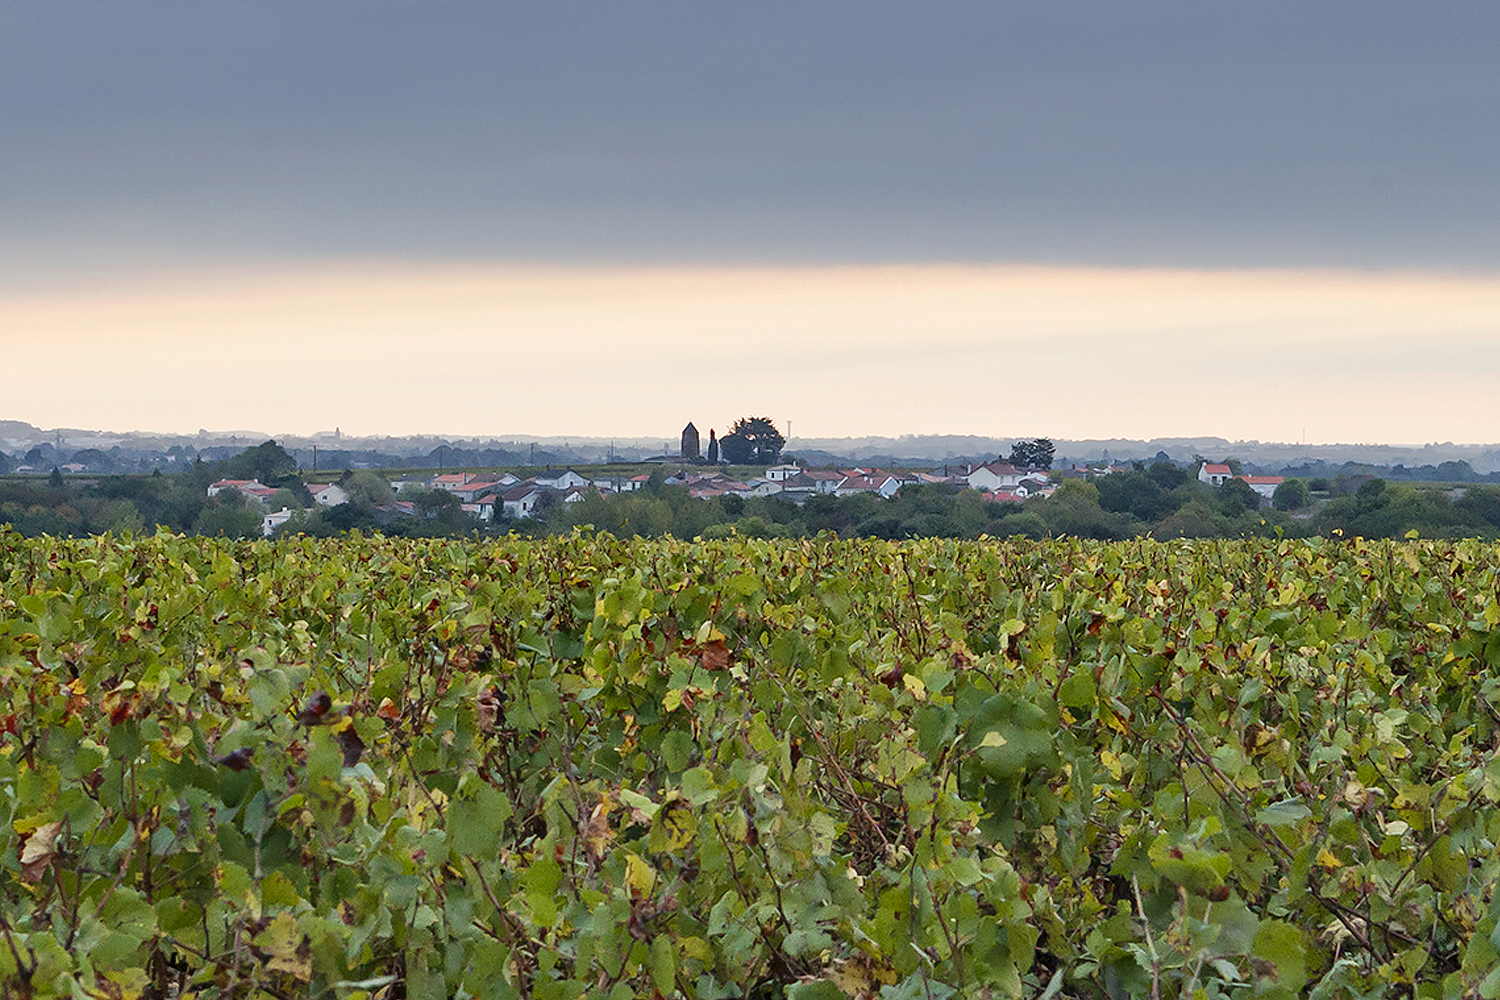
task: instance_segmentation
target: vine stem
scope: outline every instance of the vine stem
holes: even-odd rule
[[[1131,880],[1140,918],[1142,922],[1151,959],[1152,967],[1152,1000],[1160,1000],[1160,958],[1155,946],[1149,919],[1145,911],[1137,877],[1132,874]]]

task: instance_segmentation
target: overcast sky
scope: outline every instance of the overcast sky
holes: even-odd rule
[[[796,3],[68,2],[0,3],[0,345],[25,365],[73,372],[65,398],[44,381],[11,393],[3,418],[116,427],[266,426],[306,432],[337,424],[358,432],[475,431],[474,413],[381,406],[399,387],[368,346],[387,337],[410,350],[401,397],[436,401],[476,351],[513,407],[490,407],[479,433],[658,433],[735,417],[633,396],[572,401],[516,384],[505,359],[527,357],[533,384],[583,380],[599,356],[702,358],[673,383],[701,400],[715,371],[740,364],[747,316],[776,316],[774,337],[809,349],[755,359],[756,379],[721,383],[724,406],[759,412],[758,378],[777,372],[809,390],[773,399],[807,433],[1013,433],[1014,399],[1001,387],[1024,374],[1027,429],[1072,436],[1202,433],[1318,440],[1500,440],[1500,408],[1420,406],[1420,397],[1500,376],[1500,58],[1500,6],[1492,3]],[[260,377],[253,405],[241,391],[191,399],[165,390],[211,368],[232,382],[240,355],[286,352],[289,338],[342,377],[314,399],[292,375]],[[1041,274],[1097,304],[1085,347],[1053,315],[1032,313],[1021,276]],[[867,343],[811,288],[834,289],[847,318],[869,307],[859,288],[905,289],[906,325]],[[1184,388],[1208,378],[1239,387],[1213,405],[1130,407],[1151,374]],[[232,297],[303,304],[272,328],[227,327]],[[981,360],[997,385],[989,408],[956,404],[950,388]],[[403,302],[378,329],[350,296],[373,281]],[[157,361],[137,376],[153,392],[120,393],[110,352]],[[736,315],[698,311],[704,284],[735,288]],[[1402,320],[1359,337],[1372,303],[1393,296]],[[1409,386],[1410,405],[1370,404],[1372,387]],[[464,321],[444,312],[453,281],[469,290]],[[587,323],[570,300],[584,289],[606,297]],[[1303,402],[1297,415],[1259,408],[1267,392]],[[906,399],[896,428],[882,393]],[[1246,346],[1278,352],[1249,366]],[[1035,335],[1019,354],[1013,336],[1023,326]],[[1293,286],[1298,310],[1272,307]],[[817,385],[848,391],[834,406]],[[197,337],[190,363],[179,337]]]

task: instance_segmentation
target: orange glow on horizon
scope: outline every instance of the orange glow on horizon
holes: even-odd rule
[[[350,433],[547,434],[646,436],[673,434],[690,418],[705,430],[751,412],[794,418],[799,437],[829,437],[916,433],[1045,434],[1060,438],[1212,435],[1271,440],[1365,441],[1500,441],[1500,413],[1487,400],[1500,367],[1500,277],[1311,270],[1205,271],[946,265],[813,268],[561,268],[352,262],[300,268],[162,274],[34,291],[0,290],[0,324],[12,370],[4,416],[50,426],[178,430],[237,427],[305,433],[338,425]]]

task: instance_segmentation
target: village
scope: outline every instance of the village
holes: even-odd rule
[[[678,468],[623,474],[586,475],[571,468],[538,472],[524,479],[511,472],[439,472],[429,475],[408,475],[388,482],[396,500],[379,508],[387,518],[424,517],[424,508],[410,496],[440,491],[454,498],[461,510],[483,523],[531,518],[556,505],[578,503],[592,495],[604,497],[640,490],[656,481],[662,485],[684,487],[693,499],[774,497],[799,506],[819,494],[842,498],[861,495],[889,498],[908,485],[928,485],[977,490],[987,502],[1014,503],[1052,495],[1063,481],[1131,472],[1132,466],[1076,465],[1058,469],[1021,468],[1008,461],[942,467],[936,470],[901,470],[859,467],[817,468],[791,462],[770,465],[759,475],[740,479],[719,467],[706,467],[696,428],[690,422],[682,433],[680,452],[648,460],[659,466],[677,462]],[[1232,478],[1241,480],[1267,501],[1283,481],[1281,476],[1237,475],[1228,464],[1202,462],[1197,469],[1197,480],[1217,488]],[[254,480],[221,479],[207,486],[208,498],[231,490],[263,506],[270,506],[279,489]],[[349,494],[336,482],[305,484],[312,505],[334,508],[349,501]],[[262,515],[262,531],[267,538],[295,516],[290,505]]]

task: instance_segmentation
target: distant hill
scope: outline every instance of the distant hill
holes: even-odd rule
[[[629,462],[676,449],[678,430],[651,437],[587,437],[547,435],[444,436],[429,434],[394,437],[342,435],[335,431],[312,434],[271,434],[255,430],[209,431],[187,434],[66,428],[44,429],[20,420],[0,420],[0,449],[16,455],[38,444],[61,442],[60,453],[69,455],[84,449],[162,452],[175,448],[196,454],[219,449],[239,450],[272,437],[310,469],[313,447],[318,449],[318,467],[398,465],[407,459],[435,461],[445,466],[517,464],[534,461],[540,464],[594,464],[611,457]],[[1351,462],[1381,467],[1414,469],[1464,461],[1479,475],[1500,471],[1500,444],[1466,445],[1448,442],[1420,445],[1358,444],[1308,444],[1230,440],[1218,437],[1054,439],[1056,463],[1149,461],[1161,454],[1184,464],[1198,456],[1215,461],[1233,458],[1263,471],[1338,467]],[[897,437],[794,438],[787,443],[786,452],[812,464],[911,467],[986,461],[1009,455],[1012,443],[1035,434],[1000,437],[976,435],[905,435]]]
[[[0,420],[0,440],[7,440],[11,439],[33,441],[39,440],[45,435],[40,429],[26,422],[14,420]]]

